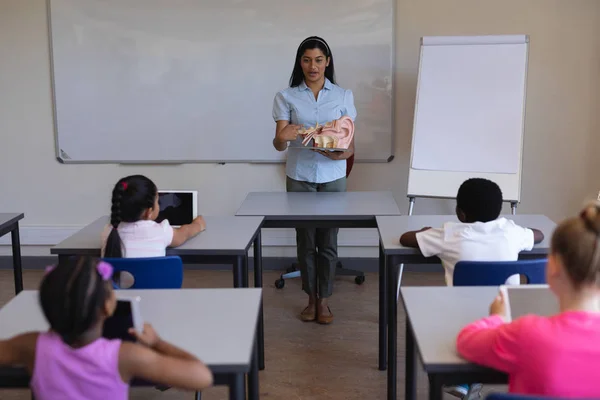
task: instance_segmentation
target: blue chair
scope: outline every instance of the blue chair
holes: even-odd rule
[[[128,289],[178,289],[182,287],[183,279],[183,264],[180,256],[167,256],[165,257],[137,258],[105,258],[104,260],[113,266],[115,272],[120,272],[124,271],[130,273],[134,278],[134,284]]]
[[[552,397],[546,397],[536,396],[524,395],[504,393],[492,393],[486,396],[486,400],[561,400],[560,398]]]
[[[461,261],[456,264],[453,276],[453,286],[496,286],[503,285],[510,276],[518,274],[527,276],[528,284],[546,284],[545,270],[547,259],[532,259],[507,262],[483,262]]]

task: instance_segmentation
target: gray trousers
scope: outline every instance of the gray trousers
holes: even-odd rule
[[[322,298],[331,297],[333,290],[333,284],[338,256],[337,251],[337,238],[339,229],[307,228],[296,229],[297,256],[301,272],[303,290],[308,294]],[[287,176],[286,183],[287,192],[339,192],[346,191],[346,177],[334,181],[320,184],[293,180]]]

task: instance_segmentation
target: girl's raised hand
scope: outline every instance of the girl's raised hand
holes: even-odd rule
[[[154,329],[150,324],[146,323],[144,325],[143,332],[139,332],[133,328],[129,328],[129,333],[137,339],[137,341],[151,348],[153,348],[157,345],[160,340],[160,338]]]

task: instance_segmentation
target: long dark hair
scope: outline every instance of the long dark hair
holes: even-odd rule
[[[112,192],[112,201],[110,223],[113,228],[108,237],[105,249],[105,257],[119,258],[123,256],[122,243],[117,228],[121,222],[135,222],[141,219],[142,214],[145,210],[154,206],[157,193],[157,187],[150,179],[142,175],[133,175],[120,179],[116,184]]]
[[[335,84],[334,62],[332,53],[329,46],[324,39],[316,36],[311,36],[303,41],[297,49],[296,57],[294,67],[289,82],[289,87],[298,87],[304,80],[304,76],[301,64],[301,59],[307,49],[313,49],[317,48],[321,50],[325,56],[329,59],[329,64],[326,68],[324,73],[325,77],[331,81],[331,83]]]
[[[59,335],[66,344],[72,345],[86,332],[97,323],[101,309],[108,298],[111,289],[99,274],[97,269],[98,259],[86,256],[70,257],[62,261],[45,276],[41,284],[39,292],[39,301],[44,314],[52,330]]]

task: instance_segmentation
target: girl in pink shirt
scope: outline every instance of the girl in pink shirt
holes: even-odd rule
[[[43,312],[50,325],[50,331],[25,333],[0,342],[0,366],[25,366],[31,377],[30,385],[37,400],[55,399],[124,400],[128,398],[130,380],[135,377],[148,381],[190,390],[200,391],[212,385],[212,373],[203,363],[190,354],[160,339],[152,327],[146,324],[142,333],[133,330],[129,333],[137,339],[137,343],[104,339],[102,335],[104,321],[114,313],[117,301],[111,283],[112,267],[108,264],[89,257],[70,258],[56,267],[50,267],[40,286],[39,297]]]
[[[600,300],[600,205],[593,205],[584,209],[579,217],[567,219],[558,226],[553,234],[546,272],[548,285],[559,300],[560,313],[552,317],[526,316],[505,324],[505,303],[500,294],[490,306],[490,316],[466,326],[458,335],[457,344],[458,352],[468,360],[505,372],[509,375],[509,391],[513,393],[571,398],[600,398],[600,315],[598,307]]]

